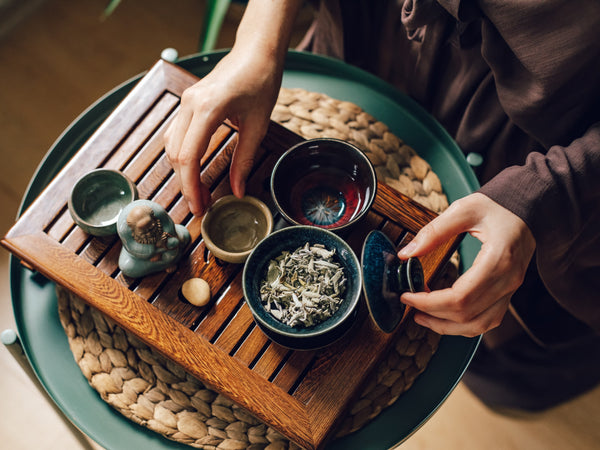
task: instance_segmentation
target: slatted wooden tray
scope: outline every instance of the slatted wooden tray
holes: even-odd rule
[[[295,442],[308,449],[322,448],[331,436],[344,410],[359,391],[362,382],[386,351],[394,336],[379,331],[370,320],[363,301],[357,322],[348,335],[330,347],[315,351],[291,351],[271,342],[256,326],[244,301],[241,286],[242,266],[218,261],[205,249],[200,232],[200,218],[193,217],[182,198],[171,167],[164,152],[163,133],[178,107],[182,91],[198,78],[174,65],[159,60],[26,211],[2,241],[2,245],[21,259],[24,264],[70,290],[211,387],[239,404]],[[174,273],[160,273],[138,279],[130,279],[120,273],[117,262],[121,246],[118,237],[93,238],[74,224],[67,209],[68,195],[76,180],[89,171],[99,167],[119,169],[136,182],[141,198],[147,198],[164,205],[175,222],[187,226],[193,241]],[[368,231],[381,228],[398,246],[411,239],[435,214],[380,182],[377,195],[371,211],[363,222],[344,236],[359,255]],[[212,190],[214,199],[229,193],[228,164],[237,140],[237,130],[226,122],[218,129],[202,162],[202,179]],[[277,156],[303,138],[272,122],[248,183],[248,193],[272,205],[266,182]],[[179,297],[179,288],[189,277],[201,277],[209,281],[214,299],[204,308],[196,308]],[[431,281],[440,271],[458,244],[456,238],[422,259],[427,282]]]

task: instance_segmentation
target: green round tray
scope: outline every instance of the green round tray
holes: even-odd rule
[[[70,420],[106,450],[140,448],[148,449],[189,449],[127,419],[104,402],[90,386],[75,362],[58,317],[54,284],[25,268],[12,256],[10,266],[11,292],[16,325],[26,354],[37,376],[51,397]],[[440,125],[424,110],[408,97],[374,76],[337,60],[300,52],[290,52],[287,58],[283,82],[283,87],[297,87],[353,102],[385,124],[429,162],[441,180],[450,202],[478,189],[478,182],[459,148]],[[362,429],[327,446],[328,450],[377,450],[390,448],[406,439],[431,417],[459,382],[478,345],[480,338],[444,336],[426,369],[398,400]],[[21,212],[28,206],[141,78],[140,74],[109,92],[80,115],[55,142],[39,166],[22,201]],[[226,51],[189,56],[178,61],[179,65],[200,77],[208,73]],[[464,269],[471,265],[479,248],[478,241],[467,236],[459,248]]]

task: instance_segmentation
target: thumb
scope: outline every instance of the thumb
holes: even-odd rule
[[[449,208],[423,227],[411,241],[397,253],[400,259],[407,259],[411,257],[421,256],[428,253],[446,241],[461,233],[469,231],[477,221],[477,214],[469,208],[469,202],[465,202],[463,198],[451,204]]]

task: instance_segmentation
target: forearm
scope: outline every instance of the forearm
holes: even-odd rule
[[[303,0],[249,0],[243,17],[237,30],[233,51],[244,51],[256,56],[262,56],[274,61],[282,63],[290,43],[293,26]]]

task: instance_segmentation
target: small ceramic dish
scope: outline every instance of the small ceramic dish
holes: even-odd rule
[[[125,206],[137,199],[138,193],[135,184],[120,171],[100,168],[90,171],[79,179],[72,189],[68,202],[68,209],[75,223],[88,233],[97,236],[104,236],[116,234],[116,226],[119,215]]]
[[[271,176],[270,185],[271,193],[277,209],[289,223],[299,225],[310,225],[335,231],[348,227],[362,218],[371,206],[376,194],[377,182],[375,171],[370,161],[360,149],[350,143],[337,139],[319,138],[301,142],[285,152],[276,163]]]
[[[243,263],[251,252],[261,240],[271,233],[273,226],[273,217],[271,212],[265,204],[255,197],[247,196],[240,199],[233,195],[228,195],[220,198],[209,207],[203,217],[201,225],[201,233],[206,246],[217,259],[232,263]]]
[[[310,350],[323,347],[331,344],[343,336],[355,323],[362,286],[361,268],[357,256],[345,241],[331,231],[311,226],[291,226],[274,232],[262,241],[250,255],[244,266],[242,283],[245,300],[253,315],[257,324],[265,334],[280,345],[297,350]],[[322,244],[326,250],[336,250],[332,260],[341,265],[346,278],[345,289],[341,295],[344,299],[332,316],[317,324],[308,327],[304,325],[292,326],[283,323],[263,306],[260,295],[261,284],[268,276],[270,261],[275,259],[285,252],[293,252],[300,247],[304,247],[307,242],[311,245]]]

